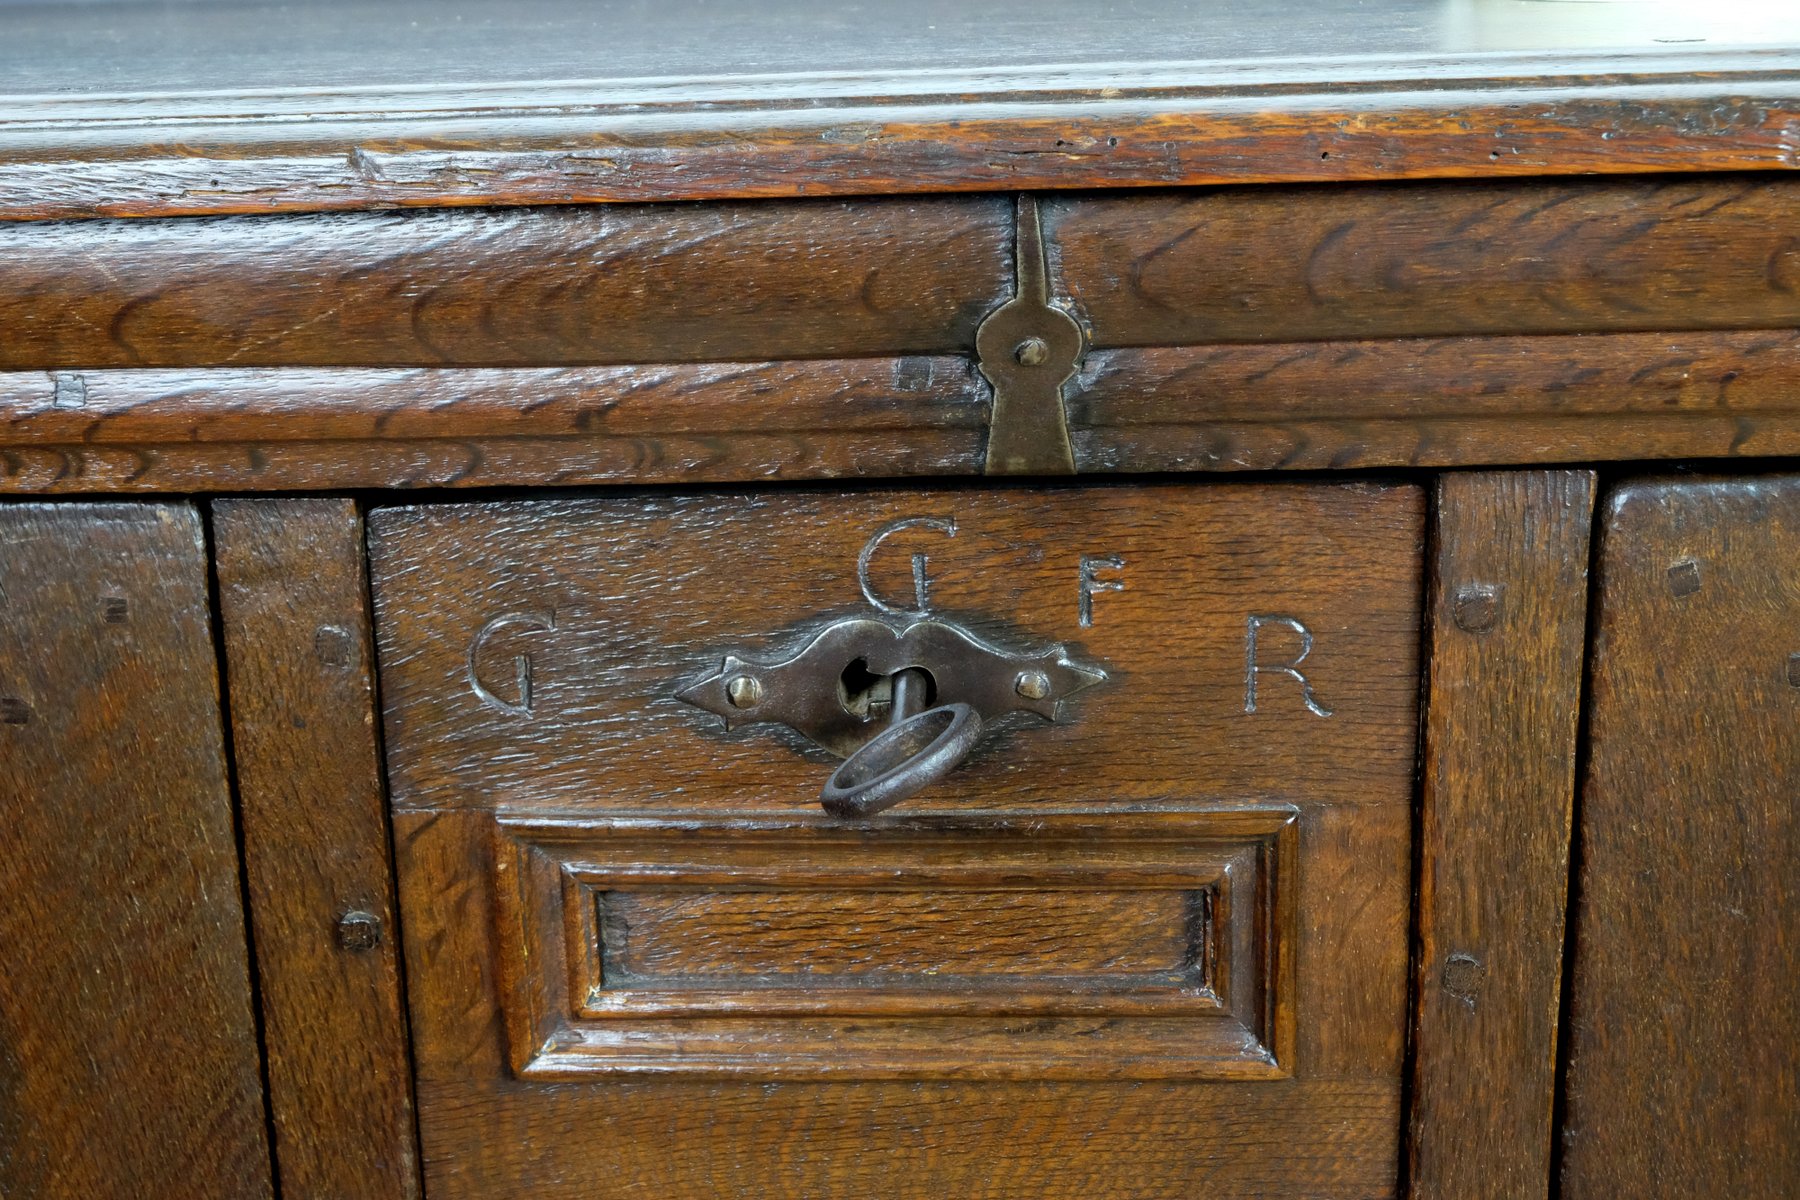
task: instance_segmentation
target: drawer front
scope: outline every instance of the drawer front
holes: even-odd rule
[[[372,567],[425,1157],[434,1195],[541,1194],[800,1195],[849,1186],[874,1194],[1165,1195],[1202,1179],[1265,1194],[1375,1195],[1394,1187],[1403,1039],[1423,501],[1413,486],[1005,488],[992,490],[713,493],[389,508],[371,516]],[[840,759],[884,727],[882,675],[924,627],[957,631],[957,652],[929,660],[932,702],[982,694],[986,721],[967,761],[891,810],[847,819],[820,811],[819,790]],[[977,686],[998,660],[1005,685],[1050,696],[1001,703]],[[850,649],[820,634],[861,620]],[[780,701],[799,728],[762,718]]]

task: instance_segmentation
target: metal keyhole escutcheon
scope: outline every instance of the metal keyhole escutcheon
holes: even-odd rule
[[[924,709],[930,679],[923,670],[909,669],[895,674],[892,684],[892,713],[888,728],[846,759],[828,779],[821,792],[821,804],[829,814],[847,817],[865,816],[888,809],[952,772],[973,749],[983,729],[980,715],[967,703],[950,703]]]
[[[1016,651],[995,647],[959,625],[930,617],[902,627],[867,618],[848,618],[825,626],[791,657],[770,663],[734,653],[722,656],[715,671],[676,690],[677,699],[723,717],[727,731],[742,725],[783,724],[844,760],[821,789],[821,804],[834,816],[861,817],[885,810],[949,774],[967,757],[986,729],[1008,714],[1028,714],[1053,724],[1066,720],[1065,700],[1107,678],[1103,670],[1075,661],[1061,644]],[[877,699],[890,704],[885,726],[879,723]],[[846,692],[852,676],[865,686]]]

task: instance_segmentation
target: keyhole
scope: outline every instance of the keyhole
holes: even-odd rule
[[[857,658],[845,667],[838,680],[838,698],[845,712],[865,722],[884,722],[889,717],[892,701],[892,676],[873,674],[865,658]],[[938,690],[934,677],[921,669],[928,679],[926,706],[935,705]]]

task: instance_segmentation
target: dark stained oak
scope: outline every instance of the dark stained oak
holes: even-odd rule
[[[1593,654],[1589,760],[1581,790],[1561,1190],[1571,1200],[1599,1197],[1775,1196],[1792,1193],[1800,1178],[1800,1008],[1794,984],[1800,976],[1800,819],[1793,790],[1800,769],[1800,601],[1800,478],[1776,476],[1738,479],[1636,479],[1609,495],[1602,524],[1597,637]]]
[[[0,373],[0,491],[190,491],[593,483],[979,473],[989,400],[969,360],[954,356],[594,368],[228,369]]]
[[[891,521],[923,518],[956,526],[905,528],[885,538],[868,559],[868,588],[886,605],[914,606],[914,555],[923,554],[930,608],[1004,647],[1066,644],[1133,682],[1092,687],[1065,702],[1079,720],[1051,727],[1023,714],[1005,719],[972,758],[929,794],[944,802],[1014,808],[1019,769],[999,747],[1013,747],[1048,778],[1095,780],[1093,800],[1151,803],[1225,754],[1247,796],[1317,795],[1352,807],[1395,780],[1386,752],[1414,739],[1396,682],[1415,655],[1419,498],[1414,488],[1379,484],[1132,486],[1110,482],[1094,486],[827,490],[742,489],[374,508],[369,521],[392,804],[399,809],[464,807],[602,814],[652,806],[785,810],[813,805],[829,757],[820,749],[793,753],[768,726],[741,726],[725,736],[718,717],[677,699],[675,692],[717,670],[726,652],[776,661],[834,619],[881,614],[864,595],[857,568],[865,545]],[[1286,613],[1313,629],[1318,645],[1306,671],[1330,719],[1309,712],[1293,679],[1261,676],[1262,708],[1245,713],[1247,619]],[[1298,654],[1299,634],[1273,625],[1261,636],[1269,665]],[[516,715],[519,659],[530,668],[533,716]],[[629,758],[634,786],[627,791],[606,783],[619,756]],[[1355,587],[1331,573],[1350,564],[1387,588]],[[1090,560],[1090,625],[1081,624],[1081,562]],[[474,646],[487,622],[514,613],[536,622],[511,621]],[[1179,687],[1180,702],[1149,702]]]
[[[1093,347],[1497,334],[1790,327],[1800,322],[1800,180],[1742,175],[1668,180],[1532,181],[1166,191],[1140,195],[1045,198],[1040,207],[1059,288],[1086,325]]]
[[[1210,6],[1203,21],[1179,4],[1007,0],[973,7],[937,0],[822,6],[791,1],[586,5],[520,0],[500,12],[475,0],[280,4],[220,0],[205,4],[10,5],[0,61],[0,216],[18,218],[1114,186],[1795,167],[1792,125],[1800,111],[1800,22],[1782,5],[1546,5],[1463,0],[1244,0]]]
[[[982,469],[989,397],[967,358],[927,357],[586,368],[105,370],[0,373],[0,490],[17,492],[270,490],[372,487],[540,485],[978,474]],[[1775,330],[1413,339],[1124,349],[1094,352],[1065,390],[1078,466],[1083,472],[1224,471],[1800,454],[1800,333]]]
[[[65,222],[0,226],[0,367],[236,366],[575,365],[944,353],[972,346],[976,323],[1010,294],[1012,206],[1004,196],[784,203],[348,214],[145,222]]]
[[[26,369],[185,366],[560,366],[968,353],[977,323],[1012,294],[1011,206],[998,196],[982,198],[356,214],[153,222],[61,222],[0,227],[0,366]],[[1083,323],[1092,348],[1556,333],[1787,328],[1800,324],[1800,181],[1705,177],[1671,182],[1487,183],[1172,191],[1129,197],[1046,198],[1041,204],[1054,284]]]
[[[1791,383],[1800,367],[1800,335],[1791,330],[1740,332],[1672,332],[1523,337],[1464,337],[1142,348],[1095,352],[1068,388],[1068,407],[1078,466],[1083,472],[1215,471],[1568,462],[1637,458],[1766,456],[1800,453],[1800,399]]]
[[[1296,880],[1302,813],[1278,804],[1145,814],[1035,813],[1025,818],[900,814],[861,826],[813,814],[796,818],[591,818],[574,822],[501,817],[495,835],[496,938],[512,1066],[521,1078],[607,1082],[632,1074],[842,1079],[1286,1079],[1295,1071]],[[989,923],[984,898],[1066,910],[1090,925],[1100,917],[1123,888],[1178,957],[1150,970],[1117,943],[1088,969],[1042,961],[1049,977],[991,968],[1009,955],[1007,932]],[[632,902],[665,890],[710,908],[744,897],[757,906],[752,930],[735,932],[732,959],[698,980],[632,970],[634,939],[655,936],[656,917]],[[920,935],[909,950],[883,917],[896,906],[913,911]],[[774,963],[748,942],[782,944],[787,955]],[[687,935],[698,942],[726,931],[723,922]],[[913,971],[883,969],[890,952]],[[1039,960],[1052,946],[1039,934]]]
[[[1164,1196],[1211,1186],[1231,1195],[1392,1196],[1399,1176],[1423,494],[1411,485],[1338,486],[1121,487],[729,492],[379,508],[371,514],[372,563],[427,1186],[432,1196],[480,1196],[524,1186],[547,1198],[644,1191],[675,1195]],[[1063,641],[1111,677],[1073,700],[1068,724],[1007,718],[957,772],[892,812],[861,822],[823,816],[817,790],[835,759],[765,725],[734,730],[673,696],[733,652],[772,656],[826,620],[872,611],[857,578],[858,554],[877,530],[918,515],[956,524],[897,530],[868,556],[868,590],[884,602],[916,605],[914,555],[922,555],[931,610],[1008,646]],[[1088,625],[1081,622],[1081,558],[1116,555],[1123,568],[1095,567]],[[1260,617],[1255,711],[1247,711],[1247,628]],[[1303,667],[1321,716],[1281,665],[1300,656],[1302,633],[1315,637]],[[1030,927],[1060,912],[1064,931],[1096,930],[1078,945]],[[1112,922],[1121,888],[1136,892],[1131,923]]]
[[[1544,1196],[1549,1188],[1555,1064],[1574,773],[1588,599],[1588,550],[1595,491],[1593,471],[1447,473],[1437,483],[1428,615],[1430,632],[1420,831],[1415,1048],[1410,1113],[1411,1195],[1418,1200],[1499,1200]]]
[[[349,499],[221,501],[212,507],[220,606],[229,673],[234,750],[265,1035],[277,1166],[284,1196],[404,1200],[420,1195],[411,1078],[399,974],[398,936],[377,734],[361,518]]]
[[[188,504],[0,505],[0,931],[0,1195],[21,1200],[252,1200],[271,1197],[269,1152],[207,589],[206,547],[199,514]]]

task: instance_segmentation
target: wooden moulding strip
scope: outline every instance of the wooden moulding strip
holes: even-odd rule
[[[1789,169],[1797,165],[1791,130],[1800,114],[1793,50],[1760,50],[1656,56],[1622,54],[1553,59],[1507,56],[1407,61],[1381,72],[1339,64],[1163,64],[1002,72],[908,72],[840,78],[677,80],[658,88],[587,87],[203,96],[18,97],[0,130],[0,219],[186,215],[417,206],[496,205],[1487,176]]]
[[[776,363],[558,369],[302,369],[25,372],[0,374],[0,491],[239,490],[813,478],[893,474],[978,474],[987,416],[987,398],[969,363],[954,356]]]
[[[357,487],[506,486],[972,475],[981,473],[989,396],[966,358],[933,357],[568,368],[217,368],[0,373],[0,492],[295,490]],[[1096,352],[1066,390],[1077,465],[1082,472],[1218,471],[1550,463],[1598,459],[1757,456],[1800,453],[1800,332],[1776,330],[1385,340],[1131,349]]]

